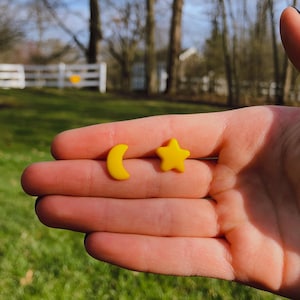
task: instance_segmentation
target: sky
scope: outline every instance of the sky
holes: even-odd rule
[[[210,27],[210,21],[211,1],[207,0],[185,0],[182,23],[183,27],[182,42],[184,48],[192,47],[201,48],[209,35]],[[87,42],[87,21],[89,17],[88,2],[87,0],[64,0],[72,9],[72,11],[67,11],[61,16],[68,26],[74,33],[78,33],[83,42]],[[171,11],[170,3],[173,1],[169,0],[158,0],[161,6],[157,13],[158,38],[165,42],[168,37],[168,33],[169,19]],[[48,38],[60,38],[70,40],[70,37],[68,36],[58,28],[53,27],[48,29],[46,34]],[[282,10],[291,3],[291,0],[275,0],[275,9],[276,19],[279,23],[279,17]],[[37,31],[33,24],[30,30],[29,38],[37,39]],[[248,0],[249,10],[250,15],[255,13],[254,3],[257,1]],[[108,14],[107,7],[101,11],[102,15],[102,19],[105,26],[109,26],[105,18]],[[232,0],[232,3],[237,5],[242,2],[239,0]],[[117,0],[120,2],[124,2],[126,0]],[[17,1],[25,1],[23,0],[14,0]]]

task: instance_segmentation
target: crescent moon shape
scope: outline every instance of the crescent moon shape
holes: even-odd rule
[[[123,157],[128,148],[128,145],[124,144],[119,144],[115,146],[109,151],[107,158],[107,167],[108,171],[112,178],[116,179],[117,180],[125,180],[129,179],[130,175],[124,167],[123,164]]]

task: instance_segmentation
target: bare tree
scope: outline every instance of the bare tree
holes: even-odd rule
[[[45,8],[44,3],[38,0],[29,0],[24,3],[26,3],[28,18],[32,23],[33,21],[33,27],[36,29],[37,33],[37,48],[40,53],[40,49],[43,42],[45,33],[51,22],[51,16],[46,12]]]
[[[232,1],[228,0],[228,6],[229,16],[231,21],[232,27],[232,42],[231,57],[228,59],[231,59],[231,63],[232,79],[233,84],[232,89],[233,89],[232,94],[232,105],[236,107],[239,106],[240,88],[240,78],[239,69],[238,71],[240,61],[239,60],[240,53],[238,50],[238,26],[237,21],[234,15],[233,10]]]
[[[98,48],[98,43],[102,36],[100,20],[100,9],[99,4],[97,0],[89,0],[90,16],[90,23],[89,30],[90,34],[89,43],[87,47],[82,43],[78,37],[64,22],[58,15],[56,9],[57,3],[49,0],[42,0],[45,6],[48,10],[51,15],[61,29],[70,36],[78,47],[84,54],[88,63],[95,63],[97,60]]]
[[[121,87],[124,92],[130,91],[131,87],[132,67],[135,57],[136,57],[139,44],[144,40],[145,27],[144,18],[144,14],[145,10],[142,2],[138,1],[127,1],[123,7],[117,5],[115,12],[115,17],[110,22],[110,35],[104,38],[108,45],[109,52],[119,65],[121,70]]]
[[[249,40],[246,46],[249,50],[248,66],[247,70],[249,75],[247,79],[251,84],[252,92],[251,90],[251,95],[255,97],[259,96],[260,90],[260,86],[262,81],[266,80],[266,61],[265,57],[269,57],[266,52],[270,52],[269,47],[268,39],[267,20],[268,8],[268,4],[266,0],[262,1],[258,1],[256,5],[256,19],[252,27],[249,28]]]
[[[22,30],[21,24],[16,21],[15,14],[9,8],[9,3],[3,2],[0,5],[0,50],[1,52],[5,51],[10,50],[23,35],[24,34]]]
[[[228,41],[229,39],[228,28],[227,19],[227,15],[225,5],[225,0],[218,0],[222,21],[222,42],[224,59],[225,69],[226,78],[227,82],[228,96],[227,102],[228,106],[234,106],[235,103],[234,99],[234,95],[233,76],[231,59]]]
[[[166,94],[171,95],[176,94],[177,90],[178,77],[179,63],[179,56],[181,49],[181,45],[182,23],[182,13],[184,1],[182,0],[173,0],[172,9],[172,16],[171,21],[170,36],[168,56],[167,72],[168,74]]]
[[[154,7],[156,0],[146,0],[147,19],[146,20],[146,53],[145,58],[146,80],[146,90],[148,95],[157,93],[157,65],[155,47],[155,22]]]

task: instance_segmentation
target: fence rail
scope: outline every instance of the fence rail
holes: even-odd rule
[[[0,64],[0,88],[11,88],[40,87],[54,87],[61,88],[74,87],[78,88],[89,87],[97,87],[101,93],[106,92],[106,63],[96,64],[74,65],[68,65],[61,63],[60,64],[54,65],[9,65]]]

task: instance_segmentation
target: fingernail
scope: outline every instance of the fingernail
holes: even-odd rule
[[[300,12],[298,8],[294,6],[291,7],[294,8],[300,15]]]

